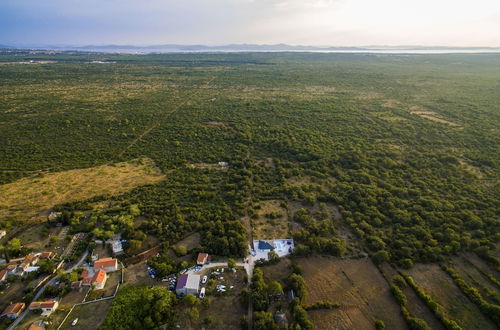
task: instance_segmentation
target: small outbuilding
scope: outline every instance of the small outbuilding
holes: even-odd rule
[[[199,253],[197,259],[197,263],[198,265],[202,265],[206,264],[210,262],[210,258],[209,254],[205,253]]]

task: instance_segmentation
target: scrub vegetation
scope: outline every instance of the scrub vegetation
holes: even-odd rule
[[[119,232],[127,242],[125,252],[137,251],[149,237],[164,244],[155,264],[166,271],[186,266],[171,256],[170,247],[193,233],[199,233],[199,245],[188,253],[201,251],[220,256],[242,257],[246,256],[254,222],[254,235],[264,238],[274,234],[293,236],[301,258],[317,254],[348,258],[371,257],[376,266],[388,262],[396,269],[409,269],[416,263],[443,263],[466,252],[480,257],[488,266],[483,272],[497,282],[500,199],[499,181],[500,137],[500,54],[400,55],[272,53],[128,55],[69,52],[50,54],[41,52],[7,51],[0,53],[0,226],[10,231],[17,222],[28,222],[35,213],[55,206],[73,232],[90,232],[103,240]],[[336,315],[364,314],[366,324],[397,325],[414,322],[413,315],[399,315],[399,309],[407,304],[383,301],[398,313],[390,318],[379,310],[345,306],[335,309],[305,311],[303,302],[292,303],[292,319],[309,327],[308,313],[313,322],[322,322]],[[475,282],[463,282],[459,271],[437,268],[453,287],[482,317],[486,328],[499,318],[494,298],[498,295],[498,286],[488,285],[488,298],[474,288]],[[117,299],[104,326],[109,328],[129,304],[142,303],[160,293],[153,290],[143,297],[131,287],[121,297],[132,296],[123,307]],[[433,310],[447,328],[454,328],[456,322],[466,328],[473,316],[462,319],[438,293],[432,292],[444,304]],[[153,310],[140,309],[126,321],[133,325],[136,317],[147,317],[148,326],[154,327],[168,321]],[[316,298],[316,285],[331,280],[305,271],[306,286]],[[418,291],[423,281],[413,269],[410,287]],[[387,299],[394,299],[389,287],[375,276]],[[373,294],[366,290],[352,298],[353,302]],[[256,319],[263,325],[272,320],[266,313]],[[317,259],[303,259],[308,270]],[[34,65],[15,62],[43,61]],[[367,272],[377,269],[369,263]],[[90,63],[96,60],[110,63]]]

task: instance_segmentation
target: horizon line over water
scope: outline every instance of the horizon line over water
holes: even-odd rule
[[[0,45],[0,49],[13,50],[54,51],[72,51],[106,53],[143,54],[147,54],[190,53],[264,53],[283,52],[306,53],[354,53],[361,54],[365,53],[372,54],[417,54],[454,54],[465,53],[469,54],[480,53],[500,53],[500,47],[450,47],[430,46],[427,48],[423,46],[391,46],[383,47],[385,46],[335,47],[295,46],[283,45],[234,45],[216,46],[194,45],[166,45],[150,46],[116,45],[62,46],[53,45],[35,46],[6,46]]]

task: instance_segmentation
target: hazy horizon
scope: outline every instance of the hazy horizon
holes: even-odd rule
[[[472,3],[447,0],[438,1],[424,0],[418,2],[389,0],[371,1],[363,0],[186,0],[181,2],[169,0],[149,0],[145,1],[119,0],[98,1],[94,0],[54,0],[42,3],[34,0],[5,0],[0,3],[0,44],[13,45],[43,44],[50,45],[157,45],[174,44],[193,45],[262,44],[266,45],[282,43],[292,45],[345,47],[374,45],[395,46],[405,45],[463,47],[500,47],[500,1],[478,0]]]

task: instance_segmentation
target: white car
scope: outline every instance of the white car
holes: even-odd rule
[[[202,280],[202,284],[205,284],[207,282],[208,278],[206,275],[204,276],[203,276]]]
[[[203,299],[205,296],[205,288],[203,288],[205,287],[201,288],[199,296],[200,299]]]
[[[77,324],[78,320],[78,318],[77,318],[73,320],[71,324],[71,326],[75,326]]]

